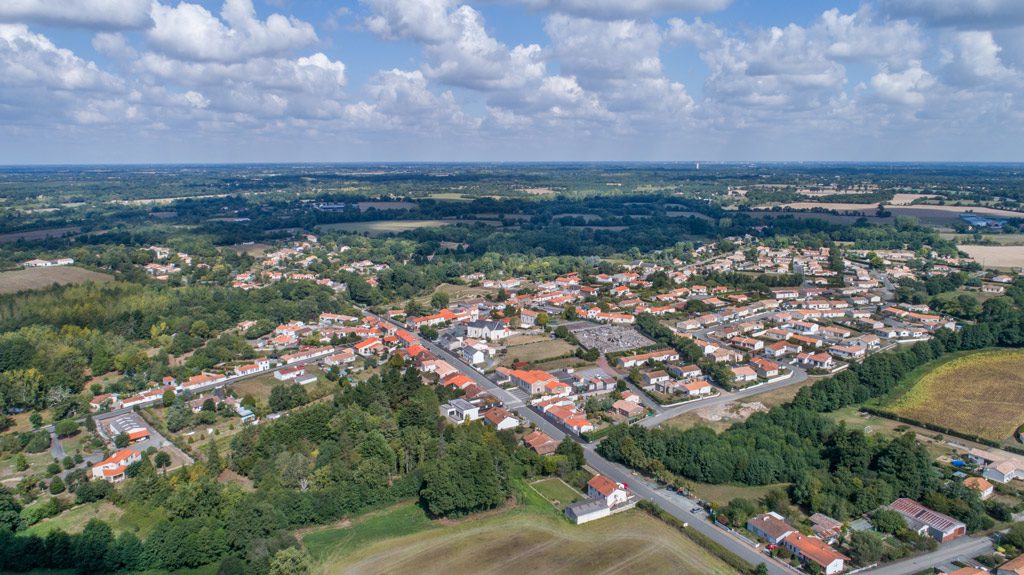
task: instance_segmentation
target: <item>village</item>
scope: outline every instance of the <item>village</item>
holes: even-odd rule
[[[217,433],[221,442],[242,427],[288,415],[268,405],[269,390],[280,387],[315,389],[329,379],[359,385],[386,362],[399,360],[418,369],[424,385],[447,387],[450,398],[439,410],[452,426],[479,421],[498,430],[515,432],[523,444],[541,456],[553,455],[563,435],[590,446],[617,423],[653,427],[705,403],[730,401],[837,373],[872,354],[927,339],[939,328],[958,329],[957,321],[922,304],[897,301],[895,284],[902,278],[925,279],[965,267],[970,261],[902,251],[848,251],[836,258],[828,249],[769,248],[747,238],[734,238],[732,251],[698,248],[695,261],[615,262],[613,273],[570,272],[551,279],[522,277],[492,278],[477,272],[460,278],[470,293],[450,302],[446,295],[430,313],[409,314],[410,309],[360,308],[287,321],[258,336],[259,318],[239,322],[234,331],[246,335],[252,350],[248,360],[224,364],[180,380],[169,376],[134,395],[96,394],[90,402],[101,438],[110,448],[109,457],[92,465],[91,476],[111,482],[124,481],[143,452],[166,451],[177,465],[192,463],[190,443]],[[231,286],[252,291],[275,282],[308,280],[341,291],[347,289],[317,262],[362,277],[370,286],[388,265],[354,257],[343,244],[326,253],[311,233],[289,245],[264,254],[252,270],[234,275]],[[771,511],[748,519],[742,536],[762,551],[831,575],[845,570],[850,559],[832,547],[840,535],[839,522],[818,514],[809,533],[790,526],[785,517]],[[563,509],[573,523],[581,524],[632,508],[641,498],[626,485],[593,470],[584,499]],[[965,486],[991,494],[992,484],[1024,477],[1019,457],[997,450],[965,449],[964,457],[977,464],[978,475],[964,475]],[[963,524],[910,500],[896,500],[888,507],[903,515],[908,528],[943,544],[965,534]],[[155,280],[170,281],[186,266],[204,266],[190,255],[153,246],[154,262],[142,266]],[[168,432],[166,423],[171,405],[185,405],[196,419],[180,433]],[[997,294],[1013,277],[978,273],[982,293]],[[743,282],[754,275],[791,280],[792,285],[769,287]],[[531,357],[524,349],[552,348],[561,355]],[[238,424],[225,425],[204,413],[215,413]],[[327,392],[303,395],[314,401]],[[264,393],[251,393],[259,381]],[[928,266],[915,265],[923,256]]]

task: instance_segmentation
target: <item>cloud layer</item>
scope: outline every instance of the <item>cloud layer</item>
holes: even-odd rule
[[[51,137],[90,145],[106,154],[144,149],[150,160],[300,159],[321,160],[368,159],[667,159],[951,159],[1015,159],[1024,151],[1024,3],[1008,0],[877,0],[849,13],[810,2],[804,18],[784,25],[725,25],[717,14],[740,9],[727,0],[639,0],[627,3],[608,0],[497,0],[498,4],[460,0],[363,0],[354,9],[316,14],[257,9],[251,0],[224,0],[218,5],[166,0],[6,0],[0,4],[0,131],[0,151],[17,153]],[[64,39],[91,31],[91,51]],[[200,157],[182,157],[168,142],[181,140]],[[222,149],[228,140],[238,142],[243,158]],[[501,14],[520,14],[510,25]]]

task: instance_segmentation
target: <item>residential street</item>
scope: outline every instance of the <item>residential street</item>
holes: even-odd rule
[[[789,566],[766,556],[746,541],[712,524],[703,513],[690,513],[696,504],[682,496],[654,486],[626,467],[608,460],[595,452],[596,443],[582,443],[587,465],[617,482],[625,484],[640,497],[658,504],[664,510],[752,564],[765,563],[771,575],[791,575],[799,572]],[[559,442],[567,435],[563,430],[530,408],[518,397],[500,386],[453,354],[431,342],[421,338],[422,344],[438,357],[448,362],[505,404],[506,408],[513,411]],[[944,564],[962,557],[971,557],[991,551],[992,543],[988,538],[964,537],[943,546],[931,553],[870,570],[873,575],[911,575],[927,568]],[[667,409],[638,423],[650,428],[681,414],[697,409],[730,403],[805,381],[808,377],[806,371],[796,366],[789,366],[794,372],[784,380],[719,395],[711,399],[694,401],[674,408]],[[366,311],[366,313],[393,325],[404,326]]]
[[[694,400],[675,407],[665,408],[659,408],[659,412],[655,415],[641,420],[636,424],[648,428],[653,428],[666,421],[682,414],[699,409],[726,404],[803,382],[808,378],[806,371],[798,366],[794,365],[786,365],[793,372],[785,379],[772,383],[766,383],[746,388],[733,392],[721,391],[719,395],[711,398]]]
[[[655,502],[669,513],[706,535],[752,564],[765,562],[771,575],[790,575],[796,571],[770,559],[743,541],[710,523],[701,515],[689,513],[694,504],[683,504],[684,498],[678,498],[648,484],[626,467],[609,461],[594,451],[594,444],[583,444],[586,461],[590,467],[618,482],[626,484],[640,497]],[[557,440],[563,439],[567,433],[525,405],[521,400],[486,377],[454,355],[431,342],[423,340],[423,345],[433,353],[457,368],[505,404],[507,408],[514,411],[521,417],[535,424],[537,428]],[[390,321],[378,316],[374,316],[383,321]]]
[[[927,554],[869,570],[872,575],[910,575],[934,567],[960,559],[967,559],[992,552],[992,541],[986,537],[964,537],[945,544],[935,551]]]

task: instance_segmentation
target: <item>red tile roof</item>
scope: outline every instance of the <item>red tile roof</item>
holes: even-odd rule
[[[605,497],[611,495],[614,491],[618,489],[618,484],[612,480],[602,475],[596,475],[588,481],[588,486],[592,488]]]

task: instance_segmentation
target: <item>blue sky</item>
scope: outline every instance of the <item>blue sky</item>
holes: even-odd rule
[[[1,0],[0,5],[0,164],[294,161],[764,160],[1021,161],[1024,155],[1024,5],[1020,0],[479,0]]]

